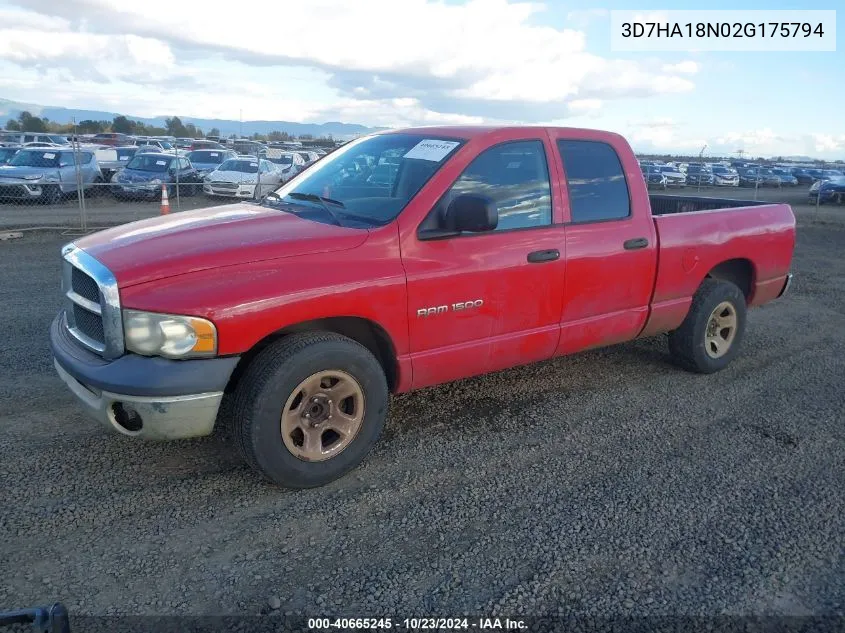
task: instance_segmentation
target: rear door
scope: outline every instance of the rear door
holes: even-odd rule
[[[544,130],[509,132],[507,140],[492,139],[490,144],[467,157],[456,180],[450,183],[415,231],[402,231],[402,259],[407,275],[410,342],[415,388],[548,358],[557,348],[565,266],[565,238],[550,177],[553,149]],[[420,239],[420,229],[435,229],[450,201],[461,193],[483,194],[496,200],[500,219],[496,230],[432,240]]]
[[[552,131],[562,176],[560,183],[563,199],[568,202],[565,212],[568,222],[566,231],[567,279],[561,316],[561,337],[557,352],[563,354],[635,338],[645,325],[655,280],[657,261],[656,231],[651,216],[647,192],[637,163],[624,138],[611,134],[596,136],[596,132],[582,132],[563,129]]]

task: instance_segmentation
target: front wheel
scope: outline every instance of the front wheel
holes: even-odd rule
[[[276,483],[289,488],[305,488],[323,485],[340,477],[358,465],[370,451],[380,435],[384,425],[388,406],[388,387],[381,365],[369,350],[347,337],[327,332],[287,336],[264,350],[251,362],[235,390],[232,414],[234,438],[246,462]]]
[[[689,312],[680,327],[669,334],[669,343],[670,351],[676,362],[689,371],[700,373],[713,373],[726,367],[738,353],[746,323],[746,300],[741,290],[734,283],[708,278],[702,284],[695,295]]]

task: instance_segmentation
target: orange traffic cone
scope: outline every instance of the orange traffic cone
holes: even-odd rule
[[[170,206],[168,197],[167,186],[163,184],[162,186],[161,201],[161,205],[160,214],[165,215],[169,214],[170,210]]]

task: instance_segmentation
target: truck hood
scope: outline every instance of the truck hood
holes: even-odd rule
[[[77,245],[109,268],[122,288],[159,279],[203,270],[272,259],[352,249],[364,243],[369,234],[366,230],[348,228],[307,220],[283,211],[250,203],[212,207],[139,221],[102,231],[75,241]]]

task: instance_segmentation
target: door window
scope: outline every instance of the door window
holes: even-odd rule
[[[474,194],[489,197],[496,203],[499,217],[497,230],[507,230],[546,226],[550,225],[552,216],[550,178],[543,143],[539,140],[508,142],[488,149],[474,159],[452,186],[440,204],[440,213],[444,215],[449,203],[457,196],[463,194]]]
[[[595,141],[567,140],[559,140],[557,144],[564,166],[571,208],[572,222],[579,223],[622,219],[630,216],[630,204],[629,191],[620,160],[614,149],[607,143]]]

